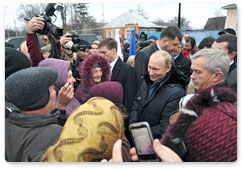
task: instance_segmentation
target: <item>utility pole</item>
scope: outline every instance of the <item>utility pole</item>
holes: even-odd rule
[[[181,28],[181,21],[180,23],[181,19],[181,3],[179,3],[179,7],[178,18],[178,28]]]
[[[7,40],[10,36],[9,33],[9,27],[10,26],[6,25],[7,29],[5,29],[7,32]]]
[[[104,5],[102,1],[102,27],[104,23]]]
[[[17,27],[16,26],[16,22],[14,18],[15,29],[16,37],[18,37]]]

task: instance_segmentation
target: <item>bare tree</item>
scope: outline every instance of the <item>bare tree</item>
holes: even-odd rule
[[[162,25],[166,22],[163,21],[163,19],[157,18],[156,20],[151,23],[153,23],[157,25]]]
[[[148,18],[147,14],[143,8],[144,7],[139,6],[141,5],[139,4],[137,9],[131,9],[127,10],[131,13],[134,13],[138,15],[143,17],[144,19],[148,19]]]
[[[87,13],[88,9],[87,3],[76,3],[72,4],[72,5],[74,13],[74,19],[71,20],[75,22],[72,22],[73,27],[76,29],[82,29],[84,26],[85,22],[87,22],[89,18],[88,11]]]
[[[21,29],[25,29],[25,28],[27,24],[27,20],[31,19],[31,17],[40,15],[44,10],[46,5],[48,4],[40,3],[36,3],[34,4],[30,4],[24,5],[22,4],[19,6],[17,19],[20,21],[24,21],[20,23],[24,23],[22,25],[18,25],[23,28]]]
[[[61,13],[62,23],[64,31],[65,30],[69,29],[68,28],[67,21],[68,17],[67,19],[69,8],[70,10],[70,3],[63,3],[63,9]]]
[[[180,21],[181,25],[181,29],[191,29],[190,25],[189,27],[190,21],[191,20],[187,20],[185,17],[181,17],[181,23]],[[169,20],[169,22],[174,23],[178,23],[178,17],[174,17],[173,19]]]
[[[222,11],[221,13],[221,9],[216,9],[216,11],[214,13],[215,17],[219,17],[223,16]]]

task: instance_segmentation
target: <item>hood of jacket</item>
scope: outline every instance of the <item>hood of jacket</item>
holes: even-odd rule
[[[80,63],[78,69],[81,79],[81,81],[80,85],[81,85],[83,89],[90,89],[94,84],[93,80],[92,79],[92,72],[94,68],[95,68],[97,64],[100,64],[102,69],[102,76],[101,81],[109,81],[111,76],[110,70],[110,66],[107,60],[103,57],[99,55],[91,55],[83,61],[81,65]]]
[[[58,73],[58,78],[55,84],[54,85],[55,90],[58,92],[62,86],[64,86],[67,81],[68,76],[68,72],[71,68],[71,65],[69,61],[67,61],[59,59],[51,58],[47,58],[49,59],[45,59],[40,62],[38,66],[47,67],[52,67],[56,69]]]

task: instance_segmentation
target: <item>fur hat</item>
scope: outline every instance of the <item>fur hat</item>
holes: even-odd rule
[[[23,70],[22,69],[31,67],[31,63],[28,57],[21,52],[13,48],[7,47],[5,47],[5,79],[13,73],[19,70]]]
[[[49,87],[54,84],[58,77],[57,71],[55,69],[48,67],[30,67],[32,68],[27,68],[14,73],[8,77],[5,81],[5,97],[6,101],[12,103],[22,111],[27,111],[36,110],[44,107],[49,102],[50,96]]]

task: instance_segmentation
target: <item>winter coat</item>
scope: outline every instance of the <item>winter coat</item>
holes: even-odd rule
[[[237,98],[235,93],[227,87],[214,87],[212,88],[204,89],[199,91],[186,102],[185,106],[182,107],[174,121],[167,129],[161,141],[162,144],[169,147],[182,157],[183,161],[196,162],[222,162],[237,161]]]
[[[33,161],[38,161],[42,153],[57,140],[62,130],[62,126],[58,124],[58,120],[60,117],[61,112],[58,110],[52,112],[54,113],[43,115],[28,115],[22,114],[16,110],[9,113],[9,118],[5,119],[5,157],[6,161],[10,162]]]
[[[161,138],[161,137],[167,128],[169,124],[169,119],[173,117],[173,116],[178,110],[179,106],[179,102],[182,97],[185,96],[185,91],[182,84],[188,83],[189,79],[186,76],[173,66],[170,72],[166,74],[166,76],[159,81],[155,82],[159,84],[157,84],[153,92],[149,95],[148,94],[152,83],[149,78],[149,76],[147,73],[144,77],[144,80],[140,88],[134,101],[133,107],[130,115],[129,124],[137,122],[146,121],[149,123],[152,133],[154,138]]]
[[[136,83],[136,74],[134,68],[121,60],[120,57],[119,57],[112,70],[112,72],[111,81],[115,81],[120,83],[122,85],[123,89],[123,93],[124,95],[123,100],[123,104],[127,110],[127,112],[130,112],[132,107],[133,101],[133,100],[135,97],[137,92]]]
[[[84,61],[79,64],[78,69],[80,75],[81,81],[77,88],[75,92],[75,98],[80,102],[78,103],[83,104],[86,100],[89,95],[90,95],[90,91],[91,87],[95,85],[92,78],[93,70],[97,65],[98,64],[100,64],[102,68],[102,75],[101,82],[108,81],[110,80],[111,76],[110,70],[110,66],[107,60],[101,56],[99,55],[89,55]]]
[[[190,78],[191,72],[192,72],[190,66],[191,68],[191,60],[187,59],[186,58],[184,55],[183,56],[181,52],[180,54],[174,61],[174,62],[178,69],[182,72],[187,76],[189,77],[187,78]]]
[[[237,64],[235,61],[230,67],[230,69],[225,81],[226,81],[226,82],[228,86],[229,87],[234,91],[237,93]]]

